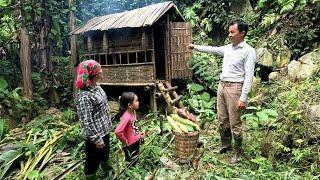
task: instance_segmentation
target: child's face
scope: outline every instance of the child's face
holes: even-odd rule
[[[139,104],[138,97],[135,95],[133,100],[131,104],[130,102],[130,107],[133,111],[134,110],[139,108]]]

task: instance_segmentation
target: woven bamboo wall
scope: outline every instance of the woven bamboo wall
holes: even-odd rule
[[[102,82],[107,83],[153,83],[154,81],[154,76],[153,63],[146,63],[144,64],[131,65],[111,66],[104,66],[102,67],[103,73],[103,77]]]
[[[169,59],[170,57],[169,66],[169,75],[170,79],[178,79],[191,78],[192,76],[192,70],[190,70],[188,66],[188,62],[191,58],[192,54],[190,49],[186,48],[188,44],[192,43],[192,32],[191,25],[190,23],[180,22],[171,22],[170,25],[170,46]]]

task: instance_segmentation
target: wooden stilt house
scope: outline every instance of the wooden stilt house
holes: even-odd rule
[[[192,37],[190,24],[186,22],[174,3],[169,1],[169,2],[160,3],[129,11],[94,18],[90,20],[81,27],[74,30],[72,34],[77,35],[81,34],[85,41],[85,45],[81,55],[83,59],[93,59],[97,61],[102,65],[104,77],[99,83],[103,85],[114,86],[140,86],[150,90],[150,102],[151,108],[155,110],[156,106],[155,96],[156,92],[156,84],[157,80],[170,81],[174,79],[183,79],[192,77],[192,72],[188,67],[187,63],[191,57],[191,51],[185,47],[191,42]]]

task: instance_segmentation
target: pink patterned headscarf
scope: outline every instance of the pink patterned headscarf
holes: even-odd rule
[[[80,63],[77,68],[77,75],[76,84],[75,84],[78,89],[83,89],[88,87],[91,85],[92,81],[91,82],[92,77],[97,76],[100,78],[102,77],[102,72],[101,65],[97,62],[93,60],[87,60]]]

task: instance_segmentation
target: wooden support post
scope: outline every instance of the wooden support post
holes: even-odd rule
[[[165,89],[165,92],[170,92],[175,90],[178,89],[178,86],[173,86],[175,87],[169,87]]]
[[[108,38],[107,31],[104,31],[103,36],[103,50],[106,51],[108,50],[109,46]]]
[[[146,44],[146,33],[144,29],[143,30],[141,39],[141,43],[142,49],[145,49],[146,47],[145,42]]]
[[[93,50],[93,46],[92,37],[89,35],[87,39],[87,44],[88,50],[89,52]]]
[[[177,102],[182,99],[182,96],[180,96],[176,98],[172,100],[171,101],[172,106],[173,105]]]
[[[151,88],[150,91],[150,104],[152,112],[157,112],[157,104],[155,96],[157,95],[155,95],[156,93],[156,88],[155,86]],[[149,85],[148,87],[150,87]]]
[[[127,57],[127,63],[128,65],[130,61],[129,58],[129,53],[126,53]]]

